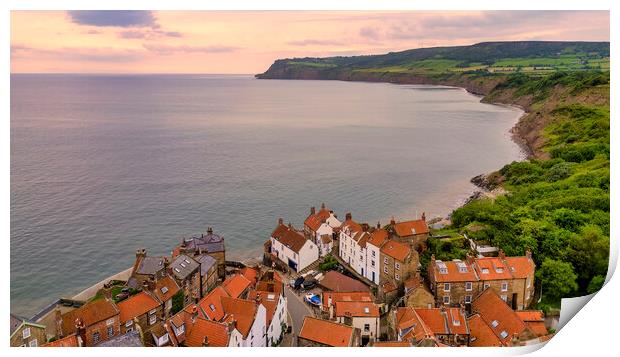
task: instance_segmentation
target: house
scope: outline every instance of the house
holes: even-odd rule
[[[164,322],[168,320],[168,317],[165,321],[161,321],[150,327],[148,333],[152,339],[150,342],[148,339],[145,341],[145,345],[148,346],[162,347],[171,345],[170,336],[167,329],[167,324]]]
[[[180,254],[174,259],[170,265],[170,273],[183,292],[184,296],[184,306],[197,302],[198,300],[202,298],[202,288],[201,267],[199,263],[185,254]]]
[[[118,303],[117,306],[120,313],[119,317],[120,325],[120,333],[123,334],[136,330],[134,324],[138,324],[144,332],[154,325],[164,317],[163,304],[153,295],[147,291],[142,291]]]
[[[361,331],[361,337],[363,346],[377,339],[380,332],[380,314],[379,307],[374,302],[360,301],[335,301],[334,306],[335,306],[334,313],[337,322],[350,326],[352,326]]]
[[[419,262],[418,253],[408,245],[395,240],[389,239],[384,243],[380,249],[381,281],[391,281],[395,283],[395,285],[401,285],[403,281],[416,273],[418,268]]]
[[[248,296],[248,300],[252,300],[262,305],[265,309],[267,333],[267,346],[272,346],[279,342],[283,334],[283,325],[286,324],[287,318],[287,301],[285,295],[274,292],[255,290],[251,290]]]
[[[241,345],[241,335],[234,325],[212,321],[200,315],[199,311],[197,306],[193,304],[185,308],[169,319],[165,326],[167,333],[170,346],[207,347],[233,347]]]
[[[270,254],[294,271],[299,272],[316,261],[319,257],[319,253],[317,245],[310,240],[306,239],[304,235],[295,230],[291,224],[287,226],[283,224],[283,220],[279,218],[278,225],[271,235],[270,240]]]
[[[24,318],[19,317],[13,314],[10,314],[10,347],[36,347],[41,346],[47,342],[46,334],[46,326],[32,322]]]
[[[87,347],[96,345],[111,338],[120,334],[120,312],[114,303],[105,297],[86,304],[77,309],[70,311],[63,315],[60,314],[60,310],[56,310],[56,323],[57,329],[56,338],[62,338],[76,333],[78,339],[78,343]]]
[[[381,280],[381,249],[388,240],[389,238],[388,232],[384,229],[380,228],[380,223],[378,222],[377,227],[370,235],[366,243],[367,255],[367,273],[366,277],[374,283],[379,284]]]
[[[475,314],[467,318],[470,329],[470,341],[469,346],[474,347],[501,347],[503,346],[502,342],[499,338],[493,331],[490,326],[485,323],[485,322],[479,314]]]
[[[218,282],[218,269],[217,260],[210,255],[206,254],[198,255],[193,257],[200,264],[201,286],[202,287],[201,296],[204,296],[216,286]]]
[[[354,327],[334,322],[306,316],[302,325],[301,330],[298,336],[298,346],[303,347],[359,347],[361,344],[360,330]]]
[[[409,307],[402,307],[396,309],[393,313],[393,323],[397,340],[408,342],[415,346],[430,346],[435,345],[436,342],[434,333],[424,322],[421,317],[417,314],[416,309]]]
[[[235,274],[224,281],[221,286],[225,289],[229,296],[235,298],[243,298],[247,297],[247,294],[252,286],[253,285],[251,281],[247,279],[244,275],[240,274]]]
[[[225,315],[222,322],[235,325],[236,329],[242,334],[242,341],[240,346],[245,347],[265,347],[267,341],[266,308],[261,304],[256,303],[258,302],[228,297],[221,297],[221,302]]]
[[[369,292],[370,290],[368,286],[360,281],[347,276],[340,273],[332,270],[325,273],[319,282],[320,286],[329,291],[342,292]]]
[[[335,319],[335,306],[336,302],[358,302],[371,303],[374,301],[373,297],[369,291],[361,292],[343,292],[323,291],[322,296],[321,303],[322,301],[321,309],[325,316],[329,319]]]
[[[489,287],[496,291],[502,300],[517,310],[522,310],[531,304],[534,291],[534,283],[535,265],[528,249],[525,256],[517,257],[506,257],[504,252],[500,250],[498,257],[481,257],[475,258],[468,255],[466,261],[456,260],[443,262],[432,257],[429,266],[429,274],[430,285],[436,300],[436,304],[452,305],[471,304],[473,298]]]
[[[212,290],[209,294],[199,301],[198,305],[200,310],[205,317],[211,320],[217,321],[221,321],[225,316],[225,312],[222,306],[221,298],[226,297],[230,297],[229,293],[221,286],[217,286],[216,288]]]
[[[520,319],[527,325],[528,329],[538,337],[542,337],[549,334],[547,327],[545,326],[545,322],[544,313],[539,310],[520,310],[515,312]]]
[[[163,307],[163,315],[164,319],[170,318],[170,314],[172,307],[172,302],[173,298],[180,290],[178,284],[169,276],[164,277],[164,278],[157,281],[153,290],[153,293],[161,303]]]
[[[406,306],[416,308],[430,308],[434,307],[435,303],[435,299],[432,293],[424,283],[421,277],[412,277],[404,282],[405,304]]]
[[[390,223],[390,229],[392,234],[391,238],[400,243],[408,244],[413,249],[419,252],[421,252],[426,249],[426,242],[429,236],[429,229],[426,220],[425,213],[423,213],[420,219],[401,222],[396,222],[393,218]]]
[[[367,242],[370,238],[370,234],[363,226],[352,220],[352,216],[351,213],[347,213],[344,221],[341,226],[339,236],[340,245],[339,250],[339,254],[342,260],[362,276],[367,277],[368,272],[367,263]]]
[[[459,308],[442,308],[428,308],[414,309],[417,315],[424,324],[433,334],[437,342],[452,346],[467,346],[469,343],[469,337],[470,333],[464,310]]]
[[[136,289],[141,288],[149,281],[156,281],[163,278],[168,274],[167,270],[169,262],[166,257],[156,256],[147,256],[147,252],[146,249],[138,249],[136,252],[136,258],[131,275],[128,281],[128,286]]]
[[[181,254],[184,254],[192,257],[206,254],[214,258],[217,262],[217,274],[220,279],[224,279],[226,274],[225,257],[225,247],[224,238],[221,236],[213,233],[213,228],[208,226],[206,234],[201,234],[199,237],[183,238],[179,246],[174,249],[172,254],[173,258]]]
[[[528,327],[524,321],[507,304],[497,293],[493,288],[487,288],[473,301],[472,306],[473,313],[479,314],[484,323],[488,325],[492,331],[498,338],[503,346],[508,346],[519,345],[519,341],[525,341],[533,339],[537,337]]]
[[[320,210],[316,212],[315,207],[311,207],[309,216],[304,220],[304,232],[308,238],[312,240],[319,248],[319,252],[320,256],[324,256],[330,253],[334,243],[335,235],[335,231],[338,230],[342,223],[337,218],[332,211],[327,209],[323,203]]]

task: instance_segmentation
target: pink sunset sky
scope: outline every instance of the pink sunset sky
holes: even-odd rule
[[[258,73],[265,71],[275,59],[295,57],[376,54],[422,47],[465,45],[486,41],[542,40],[590,41],[610,41],[609,11],[459,11],[455,12],[391,11],[386,12],[350,11],[12,11],[11,16],[11,73]]]

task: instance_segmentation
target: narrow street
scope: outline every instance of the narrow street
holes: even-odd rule
[[[302,297],[297,295],[290,287],[286,286],[285,289],[285,294],[287,298],[287,307],[292,319],[293,325],[292,331],[295,337],[299,335],[303,322],[305,316],[314,316],[312,311],[310,307],[304,302]]]

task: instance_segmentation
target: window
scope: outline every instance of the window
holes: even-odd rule
[[[399,263],[395,263],[395,268],[396,270],[400,270],[400,264]]]
[[[149,315],[152,315],[156,313],[156,309],[152,309],[154,310],[149,311]]]
[[[94,332],[92,338],[93,336],[93,343],[96,344],[100,341],[100,335],[98,331],[96,332]]]
[[[110,338],[114,336],[114,331],[113,326],[108,326],[107,328],[107,332],[108,338]]]
[[[466,295],[465,298],[465,303],[471,303],[472,299],[472,296],[470,295]]]
[[[360,256],[359,260],[362,261],[363,261],[363,255],[360,255]]]
[[[29,345],[31,347],[37,347],[38,345],[38,343],[36,339],[35,339],[31,341],[30,340]]]
[[[161,337],[160,345],[163,345],[169,342],[169,337],[167,333],[165,334]]]
[[[155,315],[151,315],[149,318],[149,324],[152,325],[156,323],[157,321],[157,316]]]
[[[384,273],[388,273],[388,271],[387,266],[384,266]]]
[[[507,302],[507,295],[501,295],[501,299],[505,302]]]
[[[499,322],[497,320],[493,320],[491,323],[491,326],[494,328],[498,326]]]
[[[505,330],[500,333],[500,337],[503,339],[507,337],[508,335],[508,334]]]
[[[508,283],[504,282],[501,285],[501,291],[507,291],[508,289]]]
[[[472,291],[472,282],[466,282],[465,285],[465,290],[468,291]]]
[[[444,290],[445,292],[449,292],[450,290],[450,283],[444,283]]]
[[[384,264],[388,264],[388,258],[386,257],[384,257]]]
[[[450,302],[450,296],[444,296],[443,299],[443,303],[445,304],[449,304]]]
[[[128,320],[125,324],[126,327],[129,327],[133,325],[133,321],[132,320]]]
[[[110,318],[112,319],[108,319],[106,322],[107,327],[108,326],[113,325],[115,321],[114,318]]]
[[[364,331],[370,331],[370,324],[364,324]]]
[[[483,290],[489,288],[490,284],[488,283],[484,283],[483,288]]]
[[[374,267],[375,267],[375,262],[373,259],[371,262],[371,266]]]
[[[397,272],[395,275],[395,279],[398,280],[400,280],[400,276]]]
[[[374,250],[372,252],[372,257],[374,258],[376,254]]]
[[[30,328],[25,328],[22,333],[23,338],[25,339],[29,337],[30,337],[31,333]]]

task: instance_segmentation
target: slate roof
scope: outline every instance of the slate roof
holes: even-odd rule
[[[95,347],[144,347],[141,340],[138,332],[134,330],[117,336],[105,341],[100,343]]]
[[[164,267],[164,257],[147,256],[142,258],[138,267],[137,272],[138,274],[147,275],[153,275],[165,268]]]
[[[209,270],[214,266],[217,264],[217,260],[211,256],[207,254],[203,254],[193,258],[197,261],[197,262],[201,264],[201,275],[205,275],[208,274]]]
[[[194,260],[186,255],[182,254],[175,258],[175,259],[170,265],[173,274],[180,280],[184,280],[199,267],[199,263]]]
[[[198,237],[192,237],[188,239],[184,239],[182,248],[185,250],[196,251],[200,251],[206,253],[225,252],[224,238],[222,236],[212,233],[207,233],[206,235],[202,234]]]

